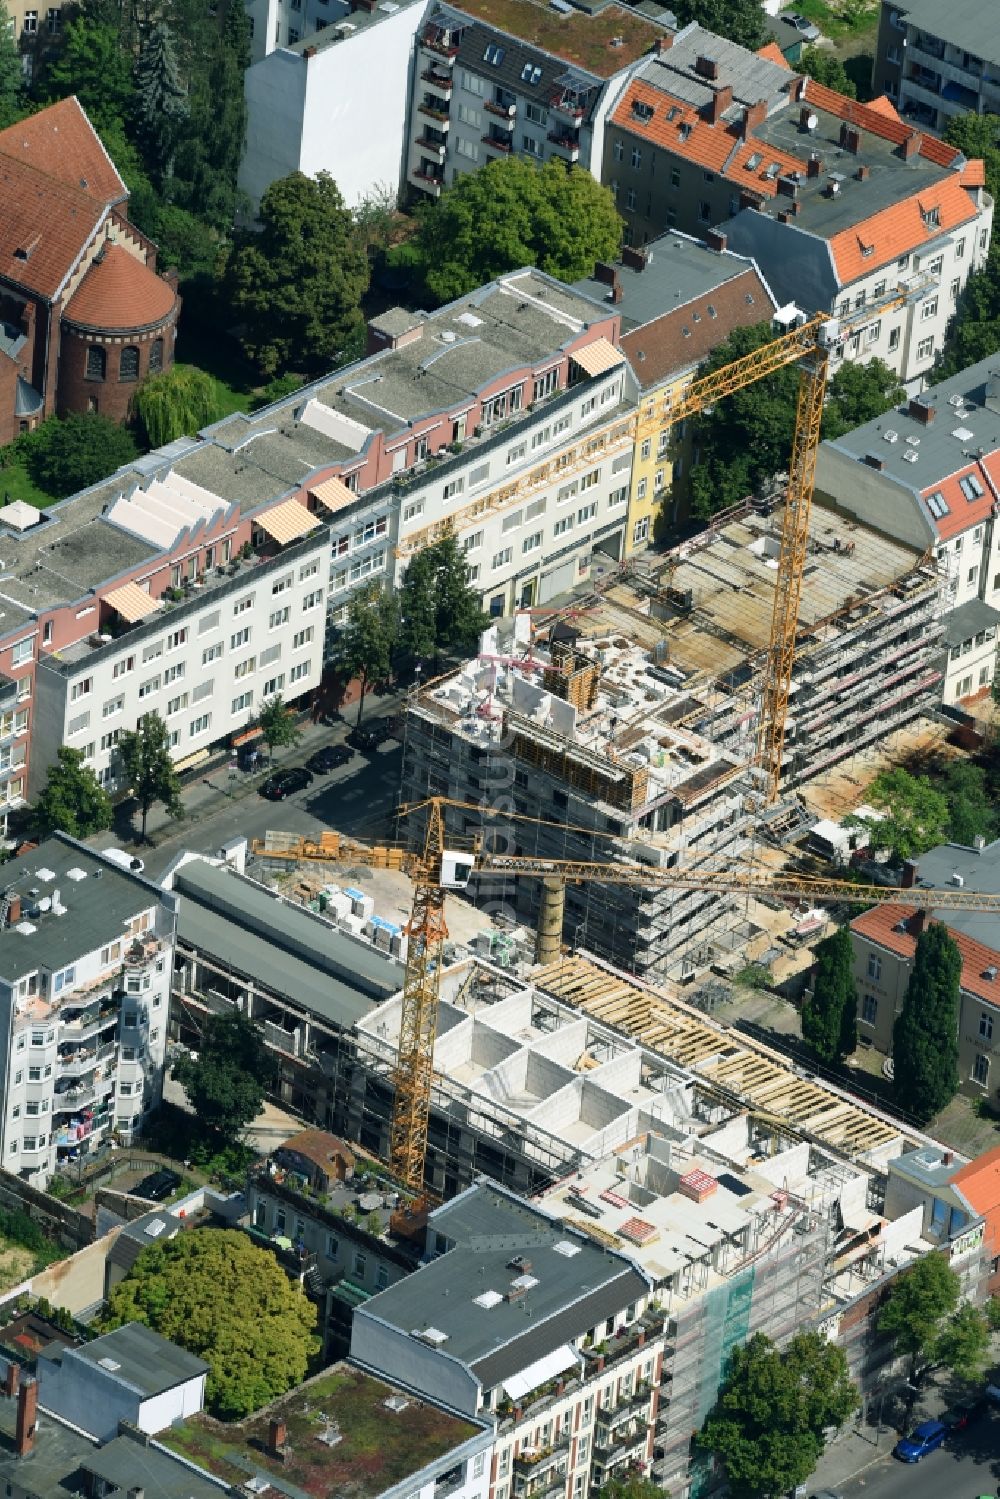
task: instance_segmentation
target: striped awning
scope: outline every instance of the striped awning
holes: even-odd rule
[[[356,500],[357,496],[338,476],[334,475],[309,489],[309,493],[330,511],[336,511]]]
[[[252,518],[254,523],[280,544],[284,544],[308,534],[318,525],[317,518],[294,500],[288,500]]]
[[[104,602],[117,611],[126,622],[135,623],[159,609],[161,605],[159,601],[152,598],[148,592],[134,583],[129,582],[103,596]]]
[[[609,340],[601,337],[585,347],[572,353],[571,358],[588,375],[595,376],[611,370],[624,362],[624,355],[611,344]]]

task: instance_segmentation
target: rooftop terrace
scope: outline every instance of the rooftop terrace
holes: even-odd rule
[[[461,7],[449,6],[449,10],[461,12],[579,67],[600,78],[610,77],[646,53],[666,30],[663,25],[636,13],[631,7],[615,4],[596,5],[592,11],[574,8],[558,11],[536,0],[467,0]]]
[[[399,1395],[391,1386],[340,1364],[298,1387],[293,1393],[244,1422],[223,1424],[199,1415],[167,1430],[159,1438],[165,1445],[227,1483],[238,1486],[256,1478],[263,1489],[271,1478],[279,1491],[323,1499],[332,1494],[358,1499],[375,1499],[447,1455],[481,1430],[475,1423],[461,1420],[420,1400]],[[284,1422],[288,1432],[283,1460],[269,1451],[269,1425],[275,1418]]]

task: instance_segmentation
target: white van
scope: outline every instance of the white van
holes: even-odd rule
[[[139,858],[120,848],[114,847],[99,851],[103,858],[135,874],[142,874],[144,870],[144,862]]]

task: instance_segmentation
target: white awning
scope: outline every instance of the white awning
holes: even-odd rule
[[[605,373],[623,363],[625,356],[606,339],[601,337],[590,344],[572,353],[570,357],[587,374],[593,377]]]
[[[336,475],[309,487],[309,493],[330,511],[336,511],[355,503],[359,496],[337,476]]]
[[[129,582],[104,595],[104,602],[117,611],[126,622],[135,623],[162,607],[159,601],[152,598],[148,591],[134,583]]]
[[[512,1399],[517,1399],[581,1362],[580,1355],[569,1345],[562,1345],[531,1365],[522,1370],[503,1382],[503,1388]]]
[[[302,537],[314,529],[319,523],[317,518],[294,500],[287,500],[264,512],[253,516],[253,522],[281,545]]]

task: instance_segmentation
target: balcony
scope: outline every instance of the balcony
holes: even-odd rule
[[[600,1368],[612,1365],[633,1354],[640,1348],[649,1344],[664,1330],[665,1318],[662,1312],[649,1310],[632,1323],[624,1326],[612,1337],[594,1347],[583,1349],[588,1369],[588,1377],[593,1377],[595,1361]]]
[[[516,1480],[514,1490],[515,1499],[552,1499],[565,1494],[566,1490],[567,1473],[565,1468],[551,1470],[547,1479],[543,1477],[535,1485],[519,1486]]]
[[[565,95],[557,91],[550,99],[549,107],[555,111],[575,121],[581,120],[585,113],[585,109],[574,95]]]
[[[571,162],[578,162],[580,154],[580,142],[576,136],[566,133],[550,132],[547,138],[552,145]]]
[[[504,103],[493,100],[485,100],[483,106],[487,112],[503,121],[507,129],[513,130],[516,118],[516,103]]]
[[[633,1395],[607,1411],[602,1407],[598,1413],[595,1437],[599,1443],[606,1437],[611,1438],[631,1421],[641,1416],[648,1417],[651,1392],[651,1387],[643,1384]]]
[[[436,198],[440,195],[444,184],[441,177],[420,168],[413,168],[410,174],[411,179],[428,194]]]
[[[494,150],[503,155],[511,154],[513,149],[512,142],[509,138],[499,137],[492,134],[482,136],[482,142],[489,148]]]
[[[444,39],[425,35],[419,42],[420,47],[437,57],[443,58],[450,67],[459,51],[457,44],[452,44]]]
[[[437,141],[424,134],[417,138],[415,145],[428,156],[442,164],[445,159],[447,146],[445,141]]]
[[[96,1101],[97,1095],[97,1089],[93,1083],[89,1083],[55,1093],[53,1100],[53,1111],[56,1115],[74,1112]]]
[[[437,96],[426,97],[417,105],[417,113],[435,121],[441,129],[446,129],[450,123],[447,101]]]
[[[420,76],[422,81],[430,85],[443,100],[450,101],[453,90],[453,80],[449,74],[439,72],[432,68],[422,72]]]
[[[595,1441],[593,1452],[593,1468],[607,1476],[614,1469],[626,1463],[644,1461],[648,1443],[649,1427],[644,1424],[640,1429],[620,1434],[606,1441]]]
[[[570,1446],[570,1437],[568,1433],[560,1435],[549,1447],[521,1452],[514,1460],[514,1474],[536,1479],[540,1478],[560,1463],[564,1463]],[[525,1489],[520,1492],[535,1492]]]

